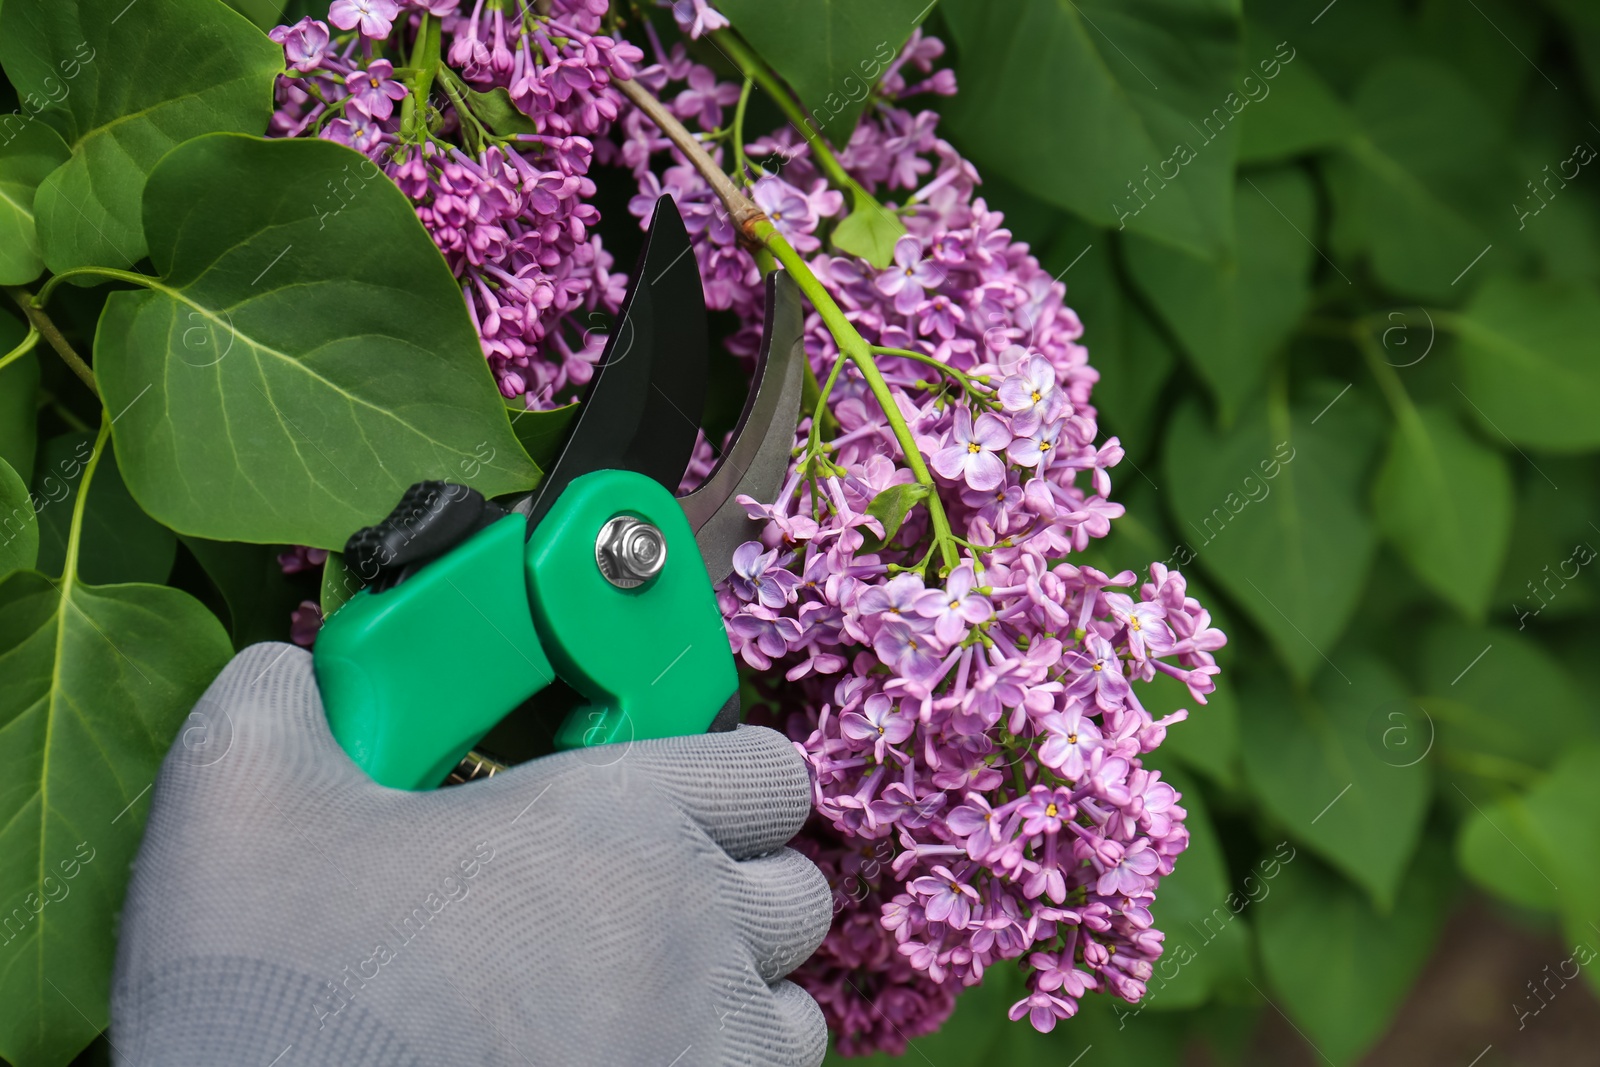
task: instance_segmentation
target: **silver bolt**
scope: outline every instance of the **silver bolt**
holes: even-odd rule
[[[661,571],[666,560],[667,546],[663,533],[652,525],[631,516],[616,516],[603,526],[596,541],[595,555],[597,564],[603,576],[614,586],[624,589],[635,588],[652,578]]]

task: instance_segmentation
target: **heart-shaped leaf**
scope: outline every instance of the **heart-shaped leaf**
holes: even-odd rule
[[[16,358],[0,369],[0,457],[6,460],[26,484],[31,481],[37,442],[37,404],[40,370],[37,353],[29,351]],[[0,314],[0,356],[10,352],[23,342],[26,336],[26,329],[20,321],[7,314]]]
[[[331,552],[325,561],[319,593],[319,606],[324,619],[331,617],[349,598],[362,589],[366,584],[355,571],[345,563],[341,553]]]
[[[1342,143],[1356,132],[1357,126],[1348,109],[1314,69],[1313,61],[1294,47],[1294,59],[1284,64],[1275,55],[1277,38],[1257,22],[1246,19],[1244,54],[1246,64],[1254,64],[1240,85],[1249,93],[1261,93],[1257,102],[1274,101],[1267,106],[1250,108],[1243,115],[1239,160],[1241,164],[1278,162]]]
[[[1262,629],[1283,660],[1302,681],[1328,666],[1326,653],[1340,636],[1356,605],[1375,549],[1375,533],[1360,507],[1367,462],[1376,443],[1377,421],[1356,396],[1337,396],[1337,387],[1307,405],[1290,408],[1279,399],[1247,412],[1232,431],[1222,436],[1208,429],[1195,403],[1178,410],[1167,436],[1165,466],[1177,531],[1201,563]]]
[[[130,495],[118,471],[113,450],[108,447],[98,464],[93,493],[84,509],[77,571],[82,581],[103,585],[137,582],[165,584],[172,569],[176,551],[175,535],[147,516]],[[39,451],[40,477],[34,493],[45,505],[40,512],[40,542],[37,569],[48,575],[60,575],[63,571],[75,501],[82,479],[83,460],[92,453],[94,435],[75,431],[49,439]]]
[[[1457,388],[1466,408],[1498,439],[1502,434],[1517,444],[1554,451],[1588,451],[1600,446],[1600,337],[1600,296],[1591,289],[1496,278],[1486,282],[1465,313],[1457,317],[1464,382]]]
[[[1505,459],[1464,432],[1453,414],[1444,408],[1405,409],[1398,419],[1387,455],[1373,488],[1373,508],[1380,529],[1427,586],[1470,618],[1482,619],[1505,557],[1512,522],[1512,480]]]
[[[1023,0],[1000,4],[982,0],[945,0],[940,8],[956,47],[960,93],[942,106],[955,141],[983,169],[1001,173],[1017,185],[1096,224],[1129,229],[1213,258],[1225,254],[1231,242],[1235,159],[1240,115],[1251,103],[1239,90],[1242,27],[1238,5],[1227,0]]]
[[[1047,271],[1067,284],[1067,301],[1085,325],[1081,343],[1089,347],[1093,364],[1101,376],[1094,389],[1094,402],[1103,417],[1102,424],[1116,434],[1141,464],[1154,434],[1149,429],[1156,401],[1178,355],[1154,318],[1120,280],[1113,261],[1114,244],[1110,234],[1070,219],[1057,232],[1039,259]]]
[[[1365,252],[1378,278],[1394,290],[1444,300],[1461,292],[1454,285],[1513,218],[1505,205],[1506,194],[1520,184],[1504,162],[1510,155],[1502,140],[1499,124],[1455,73],[1436,63],[1407,58],[1376,67],[1363,82],[1352,104],[1362,129],[1330,163],[1327,178],[1335,209],[1330,230],[1335,258],[1343,260]]]
[[[1436,726],[1439,744],[1453,766],[1482,775],[1497,787],[1507,780],[1526,780],[1533,771],[1549,767],[1568,745],[1600,740],[1593,702],[1545,645],[1513,629],[1448,623],[1427,628],[1419,650],[1422,679],[1428,699],[1424,706]],[[1475,792],[1470,778],[1460,778],[1465,791]],[[1515,729],[1506,729],[1509,713],[1515,714]],[[1445,796],[1460,798],[1452,789]]]
[[[872,552],[879,551],[892,540],[912,508],[929,494],[928,486],[914,482],[891,486],[875,496],[868,506],[865,513],[879,520],[885,533],[880,538],[868,531],[865,535],[861,551]]]
[[[831,241],[839,251],[865,259],[873,266],[880,269],[887,268],[892,261],[896,242],[908,232],[897,216],[890,212],[860,186],[852,183],[851,193],[852,211],[836,225],[831,235]]]
[[[277,559],[278,546],[209,541],[201,538],[183,537],[182,541],[200,564],[223,598],[228,610],[230,633],[236,650],[263,641],[289,641],[291,614],[304,597],[302,592],[284,573]]]
[[[918,23],[935,5],[925,0],[722,0],[715,5],[795,91],[825,137],[836,146],[847,144],[868,95]]]
[[[1282,1005],[1327,1063],[1342,1065],[1352,1063],[1380,1036],[1401,1005],[1405,992],[1428,959],[1448,912],[1454,881],[1444,848],[1424,849],[1407,875],[1394,910],[1378,913],[1359,892],[1308,857],[1286,866],[1280,884],[1259,906],[1257,929],[1263,965]]]
[[[36,118],[0,146],[0,284],[21,285],[36,279],[43,269],[34,221],[34,198],[39,183],[69,158],[70,151],[55,130]]]
[[[515,106],[506,87],[497,87],[487,92],[481,92],[462,85],[463,96],[474,115],[493,132],[502,136],[510,136],[518,134],[538,134],[539,128],[528,116]]]
[[[342,548],[351,531],[382,518],[412,483],[433,478],[468,484],[490,496],[531,488],[540,476],[514,437],[455,281],[403,194],[362,155],[325,140],[270,141],[218,133],[190,141],[168,155],[152,173],[145,197],[145,226],[160,279],[149,279],[147,290],[110,295],[96,336],[95,363],[107,406],[120,414],[115,425],[116,448],[128,486],[147,512],[177,532],[214,539]],[[327,190],[337,182],[349,199],[336,199]]]
[[[1600,920],[1600,838],[1594,831],[1600,812],[1600,748],[1580,744],[1567,752],[1556,766],[1525,795],[1470,811],[1462,827],[1459,853],[1466,871],[1497,895],[1523,905],[1558,910],[1568,937],[1592,947]],[[1587,968],[1590,987],[1600,991],[1600,977]]]
[[[0,578],[14,571],[34,568],[37,557],[39,537],[37,519],[28,489],[18,474],[4,459],[0,457]]]
[[[0,10],[0,63],[22,98],[32,97],[50,108],[45,114],[71,147],[71,157],[41,182],[33,204],[44,262],[54,273],[85,265],[128,266],[145,256],[146,240],[141,224],[140,195],[148,173],[165,153],[188,138],[214,131],[263,131],[273,108],[273,79],[283,68],[283,50],[220,0],[173,0],[130,4],[123,0],[8,0]]]
[[[1310,296],[1311,268],[1316,252],[1303,235],[1314,229],[1316,203],[1310,180],[1298,169],[1287,168],[1240,176],[1235,203],[1236,252],[1222,260],[1207,259],[1133,234],[1124,245],[1132,278],[1155,305],[1218,400],[1224,421],[1229,423],[1260,385],[1270,357],[1280,348],[1301,317]]]
[[[1392,710],[1408,710],[1412,705],[1403,682],[1376,658],[1340,655],[1340,672],[1325,671],[1311,693],[1295,693],[1276,672],[1260,672],[1240,682],[1242,748],[1246,773],[1267,807],[1295,836],[1364,888],[1381,911],[1393,906],[1397,887],[1417,845],[1431,789],[1431,763],[1399,757],[1374,739],[1373,720]]]
[[[4,930],[0,974],[0,1056],[16,1064],[65,1064],[105,1026],[115,942],[114,929],[147,805],[147,792],[180,722],[232,653],[226,634],[214,616],[188,594],[166,587],[132,584],[97,588],[82,583],[76,565],[82,509],[73,525],[64,573],[58,581],[33,571],[14,572],[0,584],[0,727],[7,739],[0,756],[0,892],[15,922]],[[85,477],[88,500],[95,491],[92,469]]]
[[[529,410],[520,400],[506,402],[512,429],[524,450],[536,465],[543,469],[549,469],[558,459],[580,405],[577,401],[550,410]]]

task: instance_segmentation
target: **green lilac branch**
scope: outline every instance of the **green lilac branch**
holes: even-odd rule
[[[732,126],[735,157],[735,172],[741,180],[745,180],[747,174],[753,173],[755,168],[751,164],[746,155],[744,145],[744,125],[748,102],[755,82],[753,78],[747,76],[744,80],[739,98],[737,102]]]
[[[73,268],[51,277],[33,298],[33,302],[41,311],[58,286],[66,280],[76,277],[95,277],[128,282],[148,288],[160,288],[159,280],[150,276],[135,272],[111,268],[88,266],[90,267]]]
[[[921,451],[873,358],[872,346],[868,344],[802,258],[765,215],[730,179],[686,128],[646,88],[631,80],[615,80],[613,84],[658,126],[710,184],[746,242],[755,248],[764,248],[780,261],[823,319],[840,351],[839,364],[848,359],[857,369],[882,410],[917,482],[930,490],[924,500],[930,516],[934,548],[940,556],[942,574],[954,569],[960,562],[959,547]],[[830,379],[838,374],[837,363]]]
[[[411,86],[412,91],[402,105],[401,129],[403,134],[418,140],[416,126],[419,121],[426,130],[428,100],[431,94],[434,79],[441,66],[441,30],[439,20],[425,13],[421,17],[418,35],[409,62],[418,72]]]
[[[35,297],[24,288],[13,286],[4,287],[6,292],[23,311],[29,322],[31,328],[44,338],[68,366],[98,399],[100,394],[92,371],[84,360],[79,356],[54,323],[43,310],[43,291],[50,289],[61,276],[46,284],[39,297]]]
[[[38,330],[30,318],[26,336],[17,346],[0,358],[0,371],[16,360],[25,355],[36,346],[41,336]]]
[[[92,479],[106,448],[111,428],[111,420],[103,411],[100,425],[91,456],[88,460],[80,482],[70,521],[63,571],[59,583],[64,602],[75,583],[85,507]]]
[[[845,170],[818,131],[811,124],[813,120],[806,115],[787,88],[766,65],[738,36],[725,29],[715,31],[709,36],[741,70],[747,80],[756,82],[776,103],[810,148],[818,164],[833,185],[841,189],[857,190],[861,187]]]
[[[972,399],[984,406],[992,408],[997,406],[990,393],[980,387],[988,385],[989,379],[987,375],[969,375],[953,367],[947,365],[929,355],[911,350],[875,345],[870,348],[874,354],[908,359],[926,365],[955,380]]]

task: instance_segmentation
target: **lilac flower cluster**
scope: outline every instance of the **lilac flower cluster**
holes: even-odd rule
[[[953,990],[1001,959],[1024,962],[1029,993],[1010,1013],[1048,1031],[1091,990],[1138,1001],[1163,943],[1149,908],[1188,838],[1178,794],[1142,761],[1186,710],[1156,720],[1140,703],[1136,687],[1162,673],[1181,680],[1202,705],[1218,671],[1212,653],[1226,641],[1176,572],[1154,563],[1145,582],[1129,570],[1112,576],[1071,561],[1124,510],[1110,499],[1109,471],[1124,455],[1117,439],[1100,440],[1081,325],[1055,282],[975,193],[976,170],[936,134],[937,115],[900,106],[918,92],[954,92],[938,40],[915,33],[889,70],[838,163],[862,185],[881,194],[906,228],[886,269],[826,249],[825,236],[844,215],[844,199],[792,128],[756,141],[731,162],[720,127],[739,90],[651,38],[656,60],[637,74],[737,175],[870,345],[901,420],[925,459],[949,529],[916,506],[896,529],[882,504],[919,479],[884,410],[817,314],[807,320],[806,349],[836,428],[800,427],[796,460],[775,504],[743,501],[766,531],[736,554],[734,575],[717,591],[734,650],[756,672],[814,772],[815,818],[804,846],[834,882],[840,914],[820,951],[795,975],[823,1005],[843,1053],[904,1049],[904,1039],[934,1030],[953,1007]],[[691,229],[709,303],[739,316],[734,351],[753,353],[761,326],[759,271],[706,182],[641,113],[624,113],[615,154],[640,184],[631,211],[642,219],[661,191],[673,193]],[[691,35],[715,12],[698,2],[673,8]],[[960,557],[947,572],[932,567],[951,544]]]
[[[588,382],[604,343],[604,334],[582,328],[579,314],[619,310],[626,279],[611,270],[612,258],[590,232],[599,219],[589,172],[597,140],[606,135],[625,103],[610,79],[631,77],[640,51],[600,32],[607,0],[553,0],[548,6],[474,2],[468,14],[453,0],[334,0],[326,23],[309,17],[270,32],[284,47],[289,71],[279,79],[271,133],[277,136],[319,136],[350,146],[374,159],[416,205],[418,214],[462,284],[463,295],[503,394],[537,408],[555,406],[560,390]],[[414,54],[423,18],[438,19],[445,67],[436,75],[430,102],[395,76]],[[512,133],[492,104],[499,90],[523,119]]]

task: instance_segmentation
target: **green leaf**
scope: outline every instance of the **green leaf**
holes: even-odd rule
[[[1409,10],[1391,0],[1341,0],[1325,12],[1307,12],[1299,5],[1287,5],[1278,0],[1244,0],[1246,18],[1260,25],[1267,40],[1289,40],[1299,57],[1305,57],[1341,95],[1348,96],[1364,76],[1387,58],[1412,48]],[[1320,16],[1309,30],[1311,16]]]
[[[277,560],[278,546],[211,541],[200,538],[182,537],[182,541],[195,557],[221,595],[228,608],[230,633],[234,648],[240,650],[259,641],[289,641],[291,614],[303,598],[303,591],[284,574]]]
[[[892,486],[876,495],[867,507],[866,514],[879,520],[884,530],[884,535],[880,538],[869,532],[865,533],[861,552],[876,552],[892,541],[910,510],[929,495],[929,488],[925,485],[913,482]]]
[[[119,471],[113,451],[109,445],[97,468],[93,490],[85,508],[78,570],[83,580],[102,585],[136,582],[165,584],[177,553],[175,535],[147,516],[129,494]],[[41,502],[37,569],[49,575],[62,575],[72,518],[84,466],[93,449],[94,434],[74,432],[48,439],[41,448],[35,494]]]
[[[1540,643],[1509,628],[1446,623],[1427,628],[1420,649],[1422,680],[1430,699],[1425,706],[1436,722],[1440,747],[1453,767],[1500,781],[1525,777],[1530,769],[1546,768],[1569,745],[1600,739],[1600,719],[1594,714],[1595,700],[1576,685],[1565,667]],[[1507,729],[1508,715],[1515,714],[1515,729]]]
[[[860,186],[852,182],[852,211],[833,228],[830,239],[835,248],[844,253],[861,257],[879,269],[887,268],[892,261],[896,241],[907,233],[906,227],[897,216],[890,212]]]
[[[785,79],[815,120],[817,129],[834,145],[846,145],[870,91],[918,23],[935,6],[927,0],[777,0],[720,0],[716,6],[751,45]]]
[[[515,106],[506,87],[497,87],[485,93],[465,87],[464,95],[471,111],[490,131],[501,136],[510,136],[518,134],[535,134],[540,132],[534,121]]]
[[[37,559],[39,539],[38,522],[27,486],[9,463],[0,457],[0,578],[14,571],[34,568]]]
[[[257,139],[220,133],[188,141],[153,170],[144,198],[152,261],[163,276],[144,291],[112,293],[96,333],[95,364],[107,407],[120,413],[113,430],[129,487],[151,515],[178,532],[211,539],[342,547],[350,532],[383,516],[411,483],[432,478],[466,483],[491,496],[532,488],[539,473],[518,444],[454,280],[404,195],[362,156],[329,141]],[[334,199],[326,190],[333,181],[347,182],[348,202]]]
[[[225,0],[228,6],[247,18],[261,30],[266,31],[278,25],[285,6],[285,0]]]
[[[1482,620],[1505,557],[1512,521],[1512,481],[1505,459],[1464,432],[1452,412],[1439,407],[1407,408],[1399,416],[1387,455],[1373,486],[1373,508],[1380,529],[1426,585],[1470,618]]]
[[[36,190],[45,177],[67,160],[70,150],[55,130],[43,122],[34,119],[0,146],[0,284],[23,285],[33,281],[43,271],[34,219],[34,201]]]
[[[942,106],[953,139],[983,169],[1001,173],[1030,192],[1101,226],[1125,227],[1213,259],[1226,253],[1232,237],[1233,169],[1240,125],[1233,120],[1252,105],[1240,88],[1242,28],[1237,5],[1226,0],[1021,0],[1001,5],[982,0],[946,0],[941,9],[956,47],[960,93]]]
[[[20,921],[3,932],[5,965],[0,968],[0,1055],[17,1064],[65,1064],[105,1026],[115,942],[114,925],[139,839],[150,784],[180,722],[232,653],[223,627],[197,600],[175,589],[139,584],[97,587],[84,584],[71,561],[58,582],[33,571],[16,572],[0,582],[0,676],[0,727],[8,741],[0,750],[0,828],[0,898]],[[100,488],[97,474],[88,491],[90,500]]]
[[[1526,5],[1514,0],[1475,0],[1468,6],[1449,0],[1422,0],[1415,17],[1416,51],[1453,66],[1485,104],[1494,109],[1498,123],[1505,125],[1524,98],[1524,89],[1531,81],[1542,91],[1553,87],[1530,63],[1508,61],[1508,45],[1533,56],[1543,50],[1540,5]]]
[[[1464,313],[1454,318],[1460,338],[1459,354],[1464,380],[1457,388],[1467,406],[1491,433],[1519,445],[1559,452],[1589,451],[1600,447],[1600,421],[1594,414],[1600,407],[1600,292],[1548,282],[1528,282],[1496,277],[1487,281]]]
[[[1238,184],[1234,219],[1236,227],[1235,253],[1222,260],[1205,259],[1131,234],[1126,241],[1127,262],[1133,279],[1159,311],[1218,400],[1225,422],[1231,422],[1245,402],[1258,390],[1269,360],[1289,336],[1308,304],[1314,251],[1305,235],[1314,229],[1316,203],[1310,180],[1300,169],[1288,168],[1242,175]]]
[[[1468,871],[1493,891],[1516,902],[1552,901],[1562,918],[1564,931],[1571,940],[1587,944],[1592,954],[1600,938],[1600,838],[1593,830],[1600,818],[1600,749],[1582,744],[1568,751],[1554,769],[1521,800],[1511,800],[1474,812],[1463,826],[1461,844]],[[1585,967],[1591,987],[1600,993],[1600,978],[1593,967]],[[1482,864],[1493,859],[1503,864],[1504,875],[1483,869]]]
[[[1356,605],[1375,549],[1375,535],[1360,506],[1367,459],[1376,443],[1377,427],[1371,413],[1356,396],[1334,397],[1335,389],[1291,410],[1276,400],[1247,412],[1226,436],[1211,432],[1194,402],[1178,409],[1166,438],[1165,465],[1176,528],[1200,563],[1250,615],[1297,678],[1305,681],[1326,665],[1325,653],[1342,633]]]
[[[1559,908],[1558,888],[1550,879],[1547,851],[1555,842],[1545,840],[1545,831],[1521,796],[1508,796],[1498,802],[1488,801],[1467,811],[1457,837],[1456,855],[1462,871],[1484,890],[1519,907],[1553,913]],[[1587,754],[1588,774],[1594,774],[1595,755]]]
[[[1207,1002],[1219,985],[1244,985],[1237,979],[1246,973],[1250,946],[1249,925],[1238,918],[1249,904],[1245,895],[1231,892],[1225,858],[1203,798],[1195,782],[1180,771],[1167,768],[1162,777],[1181,793],[1180,805],[1188,811],[1184,824],[1190,834],[1189,845],[1175,863],[1173,873],[1161,880],[1152,910],[1156,926],[1166,934],[1162,956],[1156,961],[1145,997],[1136,1008],[1137,1013],[1147,1008],[1162,1011],[1196,1007]]]
[[[1109,234],[1073,219],[1064,224],[1039,259],[1048,271],[1067,284],[1067,303],[1085,324],[1081,343],[1089,347],[1091,363],[1101,374],[1094,391],[1094,404],[1122,440],[1124,447],[1136,452],[1140,461],[1152,435],[1149,431],[1156,401],[1176,359],[1176,352],[1132,294],[1120,282],[1113,262],[1114,244]]]
[[[122,0],[12,0],[0,12],[0,62],[21,96],[53,103],[47,116],[71,146],[71,157],[41,182],[33,204],[44,261],[54,273],[86,265],[125,267],[144,257],[148,244],[141,224],[140,195],[148,173],[165,153],[186,139],[214,131],[263,131],[273,108],[273,79],[283,68],[283,50],[219,0],[170,0],[129,5]]]
[[[1263,965],[1277,995],[1276,1003],[1292,1017],[1318,1052],[1336,1066],[1352,1063],[1381,1036],[1402,1004],[1403,998],[1430,955],[1445,920],[1453,890],[1452,874],[1443,847],[1431,846],[1421,852],[1406,878],[1392,913],[1378,913],[1358,891],[1306,858],[1286,866],[1281,883],[1259,906],[1257,929]]]
[[[40,368],[36,352],[29,352],[0,370],[0,455],[27,483],[31,480],[37,441],[37,403],[40,378]],[[0,312],[0,355],[10,351],[24,340],[27,331],[18,319]]]
[[[1511,229],[1506,195],[1519,184],[1504,161],[1508,153],[1494,118],[1453,72],[1434,62],[1405,58],[1378,67],[1365,79],[1352,104],[1363,129],[1340,155],[1330,159],[1326,172],[1335,207],[1330,234],[1336,259],[1367,255],[1377,279],[1399,292],[1432,299],[1460,298],[1457,282],[1485,254],[1496,236]]]
[[[549,470],[559,457],[579,408],[579,401],[574,401],[561,407],[542,411],[526,409],[521,399],[506,402],[512,429],[527,455],[542,470]]]
[[[320,586],[319,605],[324,619],[331,617],[345,602],[365,585],[358,575],[345,563],[341,553],[331,552],[325,562]]]
[[[1391,668],[1370,656],[1340,656],[1339,670],[1324,672],[1311,692],[1295,693],[1277,673],[1259,673],[1240,682],[1242,749],[1246,773],[1267,809],[1287,826],[1293,835],[1366,890],[1379,910],[1386,912],[1394,905],[1397,888],[1418,842],[1430,792],[1431,764],[1408,753],[1398,755],[1381,742],[1389,710],[1415,714],[1405,686]]]
[[[1504,610],[1523,629],[1534,617],[1547,620],[1589,615],[1600,608],[1600,567],[1590,566],[1600,548],[1600,464],[1595,457],[1539,457],[1539,467],[1550,480],[1528,468],[1515,507],[1515,520],[1505,566],[1494,596],[1495,608]]]
[[[1278,62],[1272,36],[1258,22],[1246,19],[1244,55],[1247,63],[1255,63],[1248,76],[1265,88],[1253,89],[1245,82],[1247,92],[1265,93],[1258,102],[1263,106],[1248,109],[1243,116],[1239,160],[1240,164],[1277,163],[1302,154],[1339,145],[1357,130],[1353,116],[1315,70],[1311,61],[1291,45],[1293,57],[1287,64]],[[1276,77],[1267,76],[1276,68]]]

